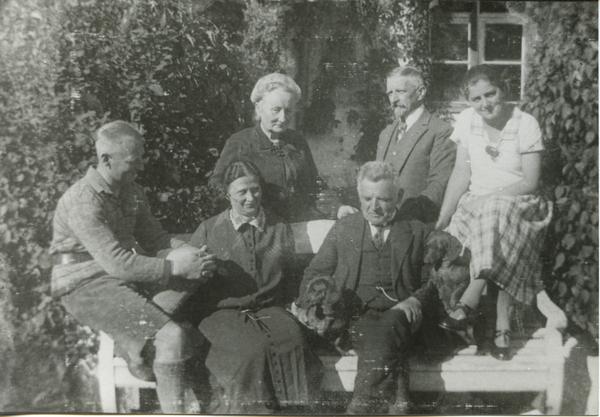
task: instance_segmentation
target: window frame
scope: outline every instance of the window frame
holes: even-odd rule
[[[468,69],[476,65],[482,64],[501,65],[520,65],[520,101],[523,97],[527,73],[526,59],[528,51],[528,43],[529,33],[528,33],[525,20],[519,16],[508,13],[480,12],[480,2],[477,2],[477,7],[471,12],[450,12],[449,24],[467,24],[468,36],[467,44],[468,44],[467,61],[435,60],[432,55],[432,64],[453,65],[467,65]],[[490,61],[485,61],[485,29],[487,24],[512,24],[522,26],[521,47],[521,53],[520,60]],[[455,100],[451,100],[449,109],[450,113],[458,113],[469,106],[467,101]],[[429,47],[431,52],[432,33],[435,22],[432,17],[429,34]],[[473,48],[474,42],[473,37],[475,37],[477,48]],[[442,103],[438,101],[433,101],[432,104],[437,105]]]

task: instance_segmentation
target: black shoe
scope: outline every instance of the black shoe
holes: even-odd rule
[[[134,359],[127,350],[115,346],[115,350],[117,355],[121,357],[126,361],[129,371],[132,375],[138,379],[145,381],[151,382],[155,382],[156,380],[152,367],[147,362],[147,361],[140,357]]]
[[[448,316],[439,323],[439,326],[444,329],[454,332],[461,332],[466,331],[468,327],[472,324],[473,320],[473,309],[467,305],[460,302],[456,304],[455,310],[462,309],[466,316],[466,318],[458,320]]]
[[[510,340],[509,331],[505,330],[500,331],[496,331],[494,345],[491,350],[491,356],[498,360],[505,361],[509,361],[512,357],[512,353],[510,347]],[[498,346],[497,343],[504,345],[505,346]]]

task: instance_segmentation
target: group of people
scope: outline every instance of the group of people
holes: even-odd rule
[[[259,79],[250,96],[256,111],[256,126],[234,134],[225,145],[211,180],[225,191],[231,208],[199,224],[189,243],[170,237],[152,215],[143,189],[134,182],[143,165],[144,141],[137,128],[121,120],[106,124],[95,133],[98,163],[60,198],[54,220],[52,289],[69,313],[85,324],[111,335],[134,376],[155,382],[163,413],[185,413],[184,390],[192,387],[205,412],[221,414],[273,414],[280,406],[308,404],[318,394],[321,371],[320,362],[307,337],[311,330],[293,313],[294,294],[304,291],[315,276],[331,276],[338,286],[360,298],[360,308],[354,312],[346,332],[359,360],[353,397],[346,410],[348,414],[407,414],[414,410],[408,392],[408,349],[431,314],[436,297],[423,271],[423,247],[431,229],[446,230],[473,252],[470,267],[471,282],[453,312],[439,321],[439,327],[459,333],[470,324],[485,286],[498,286],[495,357],[507,360],[510,334],[509,305],[515,301],[537,306],[556,327],[566,326],[565,316],[548,298],[541,281],[540,247],[551,216],[551,204],[537,194],[543,143],[536,119],[507,102],[507,86],[493,67],[482,65],[471,68],[465,76],[464,92],[471,107],[461,113],[454,128],[427,111],[423,105],[427,88],[420,70],[405,66],[388,73],[386,89],[396,120],[380,134],[376,161],[368,162],[357,173],[358,208],[339,204],[336,222],[303,275],[298,288],[294,238],[290,223],[325,217],[315,208],[320,176],[304,136],[288,127],[302,90],[287,75],[271,74]]]

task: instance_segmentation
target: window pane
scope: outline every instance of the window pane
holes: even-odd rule
[[[455,61],[466,61],[468,58],[468,24],[433,23],[431,37],[431,47],[432,59],[435,61],[444,61],[448,60]]]
[[[521,93],[521,65],[498,65],[498,67],[502,69],[502,78],[508,81],[509,87],[509,92],[508,96],[507,101],[519,101]]]
[[[512,60],[521,60],[521,50],[522,26],[513,24],[486,24],[485,29],[485,61]]]
[[[502,1],[489,1],[485,0],[487,1],[481,1],[480,4],[480,12],[483,13],[488,12],[503,13],[507,13],[508,11],[507,7],[506,6],[506,2]]]
[[[467,64],[433,64],[431,68],[431,81],[427,95],[428,100],[433,101],[466,101],[461,91],[461,86],[463,78],[467,71]]]

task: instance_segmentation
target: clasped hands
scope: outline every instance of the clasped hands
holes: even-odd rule
[[[189,245],[185,245],[170,252],[166,258],[173,262],[173,275],[192,280],[206,279],[212,277],[214,272],[217,268],[215,255],[207,253],[207,245],[197,248]]]

